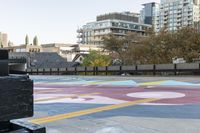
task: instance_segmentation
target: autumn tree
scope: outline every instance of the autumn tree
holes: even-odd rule
[[[125,40],[124,38],[120,37],[116,37],[115,35],[111,34],[108,35],[103,37],[103,42],[104,44],[103,49],[105,49],[113,53],[117,53],[119,58],[119,59],[123,61],[123,55],[126,47]]]
[[[117,53],[118,57],[118,59],[120,59],[121,60],[123,65],[129,64],[128,61],[129,61],[127,57],[128,56],[127,54],[131,47],[133,47],[133,45],[138,45],[139,39],[141,37],[137,35],[139,34],[134,33],[130,33],[132,32],[128,33],[125,37],[119,37],[112,34],[110,34],[106,36],[103,37],[103,42],[104,44],[103,49],[105,49],[113,53]]]
[[[98,66],[109,66],[111,61],[110,57],[107,55],[100,54],[102,53],[99,51],[90,51],[89,55],[88,55],[84,58],[83,63],[82,65],[85,66],[93,66],[91,67]]]
[[[123,65],[142,64],[159,64],[172,63],[172,59],[176,57],[177,58],[183,58],[188,62],[192,62],[194,58],[199,58],[200,56],[200,33],[198,32],[194,29],[190,27],[185,27],[173,32],[168,32],[166,28],[163,28],[159,33],[155,33],[150,30],[146,32],[148,32],[148,36],[141,36],[135,33],[130,33],[125,36],[126,37],[120,38],[116,36],[112,35],[111,35],[104,37],[104,48],[110,51],[118,54],[119,58],[123,61]]]

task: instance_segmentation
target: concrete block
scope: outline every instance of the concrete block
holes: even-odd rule
[[[94,67],[87,67],[87,71],[93,71],[94,69]]]
[[[10,133],[31,133],[31,132],[25,129],[18,129],[18,130],[7,132]]]
[[[8,60],[0,60],[0,76],[8,76],[9,73]]]
[[[66,68],[60,68],[60,70],[59,68],[60,72],[66,72]]]
[[[52,72],[57,72],[59,70],[56,68],[52,68]]]
[[[70,67],[66,69],[68,70],[66,71],[74,72],[75,70],[75,68],[74,67]]]
[[[45,133],[46,132],[46,128],[42,126],[35,124],[31,123],[21,120],[14,120],[16,121],[12,121],[11,124],[12,129],[17,129],[22,128],[26,129],[26,130],[31,132],[32,133]]]
[[[109,66],[108,69],[110,71],[120,71],[120,66]]]
[[[9,58],[8,51],[9,50],[0,49],[0,60],[7,60]]]
[[[174,68],[174,64],[158,64],[160,65],[156,65],[156,70],[173,70]]]
[[[25,76],[9,76],[7,77],[0,77],[0,86],[1,84],[0,91],[0,120],[3,121],[8,121],[12,119],[24,118],[33,116],[33,81],[27,78],[29,77]]]
[[[182,69],[188,70],[195,69],[199,69],[199,64],[197,63],[184,63],[182,64],[177,64],[177,69],[183,70]]]
[[[134,70],[132,71],[136,70],[136,67],[135,66],[122,66],[122,70],[125,71],[129,71]]]
[[[98,67],[98,71],[106,71],[106,67]]]
[[[84,72],[85,71],[85,67],[77,67],[77,71]]]
[[[8,76],[9,72],[8,61],[8,51],[6,50],[0,49],[0,76]]]
[[[154,69],[154,65],[138,65],[138,70],[153,70]]]

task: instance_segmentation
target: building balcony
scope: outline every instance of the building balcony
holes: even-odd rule
[[[77,38],[83,38],[83,37],[82,33],[81,35],[77,35]]]
[[[79,29],[78,28],[77,33],[83,33],[83,29]]]
[[[123,36],[127,34],[125,33],[117,32],[113,32],[114,35],[122,35]]]
[[[189,1],[187,0],[183,0],[183,3],[188,3],[189,5]]]
[[[163,19],[167,19],[168,17],[168,15],[164,15]]]
[[[193,11],[193,9],[188,9],[188,13],[192,13]]]
[[[168,13],[165,13],[164,16],[165,17],[169,15]]]
[[[176,26],[181,26],[181,23],[177,23]]]
[[[181,18],[183,16],[181,15],[177,15],[177,18]]]
[[[164,24],[168,23],[168,21],[164,21]]]
[[[192,12],[188,12],[188,17],[192,17],[193,15],[193,13]]]
[[[188,17],[188,21],[193,21],[193,17]]]
[[[110,33],[112,32],[98,32],[93,34],[96,36],[100,36],[105,35]]]
[[[84,41],[82,40],[78,40],[77,43],[82,43],[83,45]]]
[[[181,14],[182,13],[182,9],[181,9],[177,11],[177,14]]]
[[[179,23],[183,20],[181,19],[178,19],[176,20],[178,24]]]

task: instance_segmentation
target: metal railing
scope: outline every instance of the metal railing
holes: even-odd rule
[[[198,63],[185,63],[183,64],[154,64],[144,65],[124,66],[116,66],[96,67],[78,67],[58,68],[28,68],[26,71],[28,74],[33,75],[76,75],[80,74],[85,75],[89,74],[96,75],[104,74],[105,75],[114,74],[118,74],[129,73],[134,75],[141,74],[150,74],[155,75],[159,73],[170,73],[175,75],[183,73],[192,74],[196,74],[200,73],[200,64]]]

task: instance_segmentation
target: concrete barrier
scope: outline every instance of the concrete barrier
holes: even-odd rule
[[[27,73],[31,73],[32,69],[29,69],[29,67],[26,71]]]
[[[38,69],[38,72],[41,72],[39,73],[43,72],[43,69],[39,68],[41,69]]]
[[[44,72],[50,72],[50,70],[52,69],[48,68],[43,69],[46,71]]]
[[[177,64],[177,69],[180,70],[192,70],[199,69],[199,64],[197,63],[186,63],[182,64]]]
[[[71,67],[67,68],[67,71],[71,72],[75,72],[75,67]]]
[[[106,67],[98,67],[98,71],[106,71]]]
[[[120,71],[120,66],[108,66],[108,71]]]
[[[154,65],[138,65],[137,68],[137,70],[145,70],[143,71],[150,70],[154,70]]]
[[[10,75],[8,70],[9,67],[7,62],[7,66],[3,64],[3,66],[0,62],[0,68],[1,66],[0,73],[0,86],[1,84],[0,91],[0,133],[8,133],[6,132],[13,133],[20,133],[24,132],[29,133],[44,133],[46,132],[45,128],[38,125],[26,123],[25,120],[22,125],[22,123],[16,123],[11,120],[17,119],[21,119],[23,118],[32,117],[33,115],[33,81],[26,75]],[[0,60],[8,60],[8,52],[9,51],[0,49]],[[32,70],[31,71],[37,71],[37,69],[36,69]]]
[[[80,72],[84,72],[85,71],[85,67],[77,67],[77,71]]]
[[[66,72],[66,68],[60,68],[59,71],[62,72]]]
[[[45,68],[45,73],[48,74],[52,74],[52,72],[58,72],[58,74],[61,72],[71,72],[75,74],[77,74],[77,72],[85,72],[86,75],[87,73],[88,72],[92,72],[95,74],[93,75],[98,75],[99,72],[106,72],[106,76],[108,73],[109,72],[135,72],[133,73],[142,72],[153,72],[154,76],[156,73],[157,72],[173,72],[175,73],[179,71],[189,71],[194,72],[200,71],[200,65],[197,63],[186,63],[182,64],[161,64],[155,65],[151,64],[147,65],[127,66],[117,66],[99,67],[77,67],[59,68]],[[27,69],[27,73],[38,73],[36,74],[43,72],[43,68],[38,68],[40,69]]]
[[[156,66],[156,70],[171,70],[175,69],[175,65],[173,64],[159,64],[157,65]]]
[[[32,72],[35,73],[37,72],[37,69],[32,69]]]
[[[132,71],[136,70],[136,66],[122,66],[122,71]]]
[[[94,71],[94,67],[87,67],[87,71],[89,72],[93,72]]]
[[[58,68],[52,68],[51,71],[53,72],[57,72],[58,70]]]

